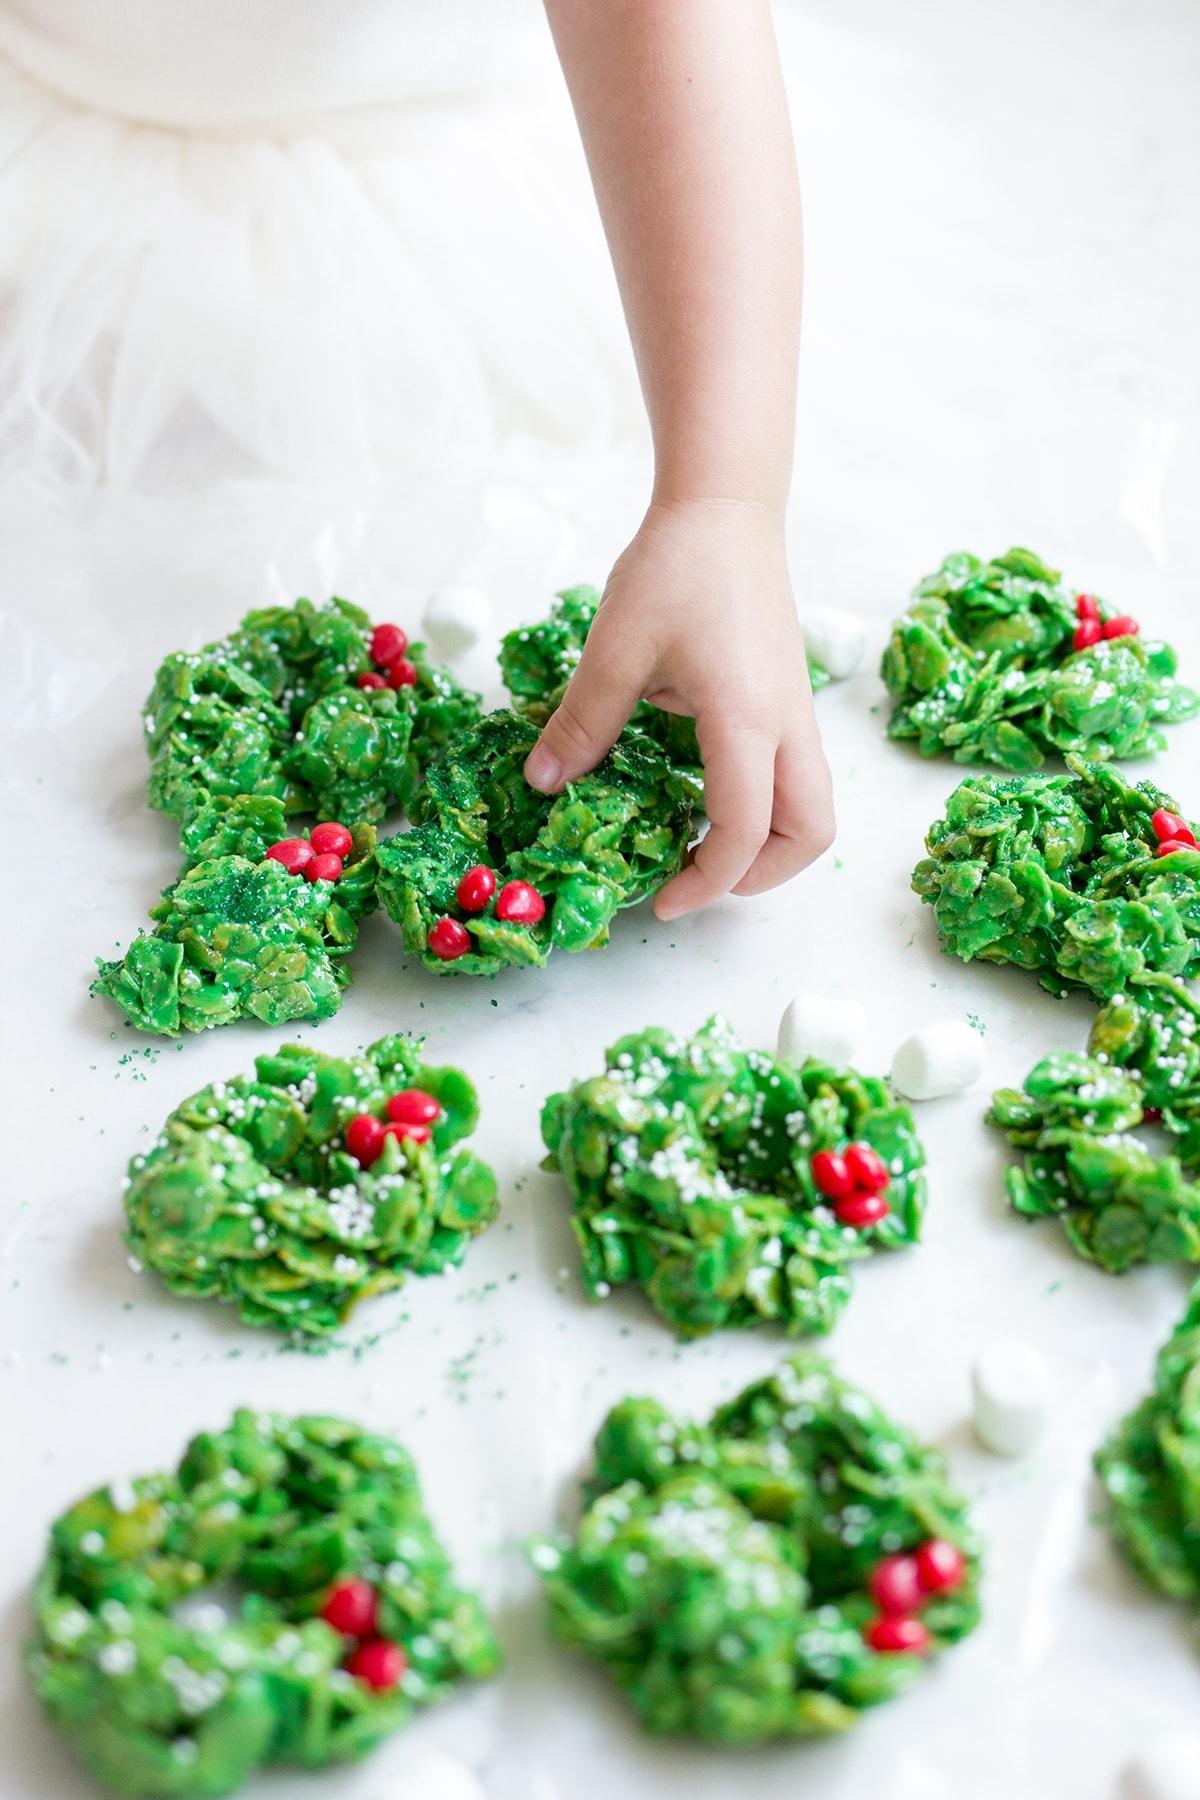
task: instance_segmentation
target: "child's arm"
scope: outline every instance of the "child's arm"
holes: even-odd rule
[[[640,697],[697,719],[711,828],[692,865],[660,892],[659,917],[676,917],[728,892],[755,894],[786,880],[827,848],[834,834],[830,780],[817,732],[784,549],[784,513],[792,463],[802,264],[800,204],[790,127],[767,0],[545,0],[578,117],[634,343],[652,428],[656,462],[653,498],[638,534],[615,565],[578,670],[526,767],[531,784],[549,791],[589,770],[612,745]]]

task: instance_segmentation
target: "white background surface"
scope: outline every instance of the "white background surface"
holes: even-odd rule
[[[277,1035],[240,1026],[176,1044],[143,1040],[85,992],[92,957],[127,941],[177,864],[172,825],[145,810],[137,710],[162,652],[214,636],[260,599],[345,591],[379,615],[414,621],[436,580],[475,580],[493,591],[502,626],[537,616],[554,585],[599,577],[637,518],[634,470],[596,480],[513,457],[471,514],[371,506],[243,487],[197,502],[96,504],[69,529],[14,486],[0,493],[3,712],[16,748],[5,757],[7,1176],[0,1202],[0,1414],[4,1524],[0,1586],[0,1793],[4,1800],[70,1800],[93,1791],[29,1699],[16,1663],[29,1584],[50,1518],[94,1484],[173,1463],[192,1430],[222,1424],[236,1403],[346,1411],[408,1442],[464,1579],[483,1584],[509,1656],[502,1680],[427,1718],[364,1765],[318,1778],[276,1772],[259,1784],[280,1799],[387,1800],[395,1773],[440,1746],[479,1767],[495,1800],[727,1800],[753,1789],[766,1800],[1103,1800],[1142,1738],[1190,1724],[1200,1703],[1200,1665],[1185,1617],[1122,1571],[1095,1525],[1088,1458],[1106,1423],[1136,1399],[1187,1288],[1179,1271],[1144,1269],[1118,1282],[1073,1259],[1054,1229],[1025,1227],[1002,1202],[1003,1147],[979,1122],[991,1086],[1018,1081],[1047,1047],[1083,1043],[1089,1008],[1053,1002],[1015,972],[952,965],[907,884],[925,829],[958,776],[882,742],[882,688],[870,670],[818,701],[839,796],[840,842],[819,867],[784,891],[663,928],[645,910],[621,917],[611,949],[486,982],[440,980],[406,963],[387,919],[368,922],[344,1008],[318,1035],[335,1052],[399,1028],[429,1031],[431,1055],[463,1064],[483,1093],[478,1148],[499,1170],[504,1212],[459,1271],[364,1308],[354,1330],[362,1351],[304,1358],[239,1325],[226,1308],[175,1301],[124,1264],[118,1188],[126,1159],[187,1092],[247,1066]],[[593,1309],[581,1297],[561,1186],[539,1171],[538,1106],[552,1087],[595,1070],[614,1035],[655,1021],[686,1031],[720,1008],[749,1043],[771,1047],[782,1005],[797,988],[860,997],[873,1021],[864,1067],[880,1070],[914,1024],[974,1012],[985,1025],[989,1068],[976,1093],[918,1109],[932,1168],[925,1244],[857,1270],[855,1295],[828,1345],[840,1367],[949,1452],[989,1538],[985,1624],[917,1687],[838,1743],[736,1756],[646,1743],[602,1678],[548,1644],[518,1545],[566,1506],[606,1406],[633,1389],[702,1414],[787,1352],[770,1334],[730,1334],[680,1349],[634,1294]],[[802,603],[848,606],[872,622],[871,665],[912,582],[950,549],[1030,545],[1182,647],[1185,674],[1200,678],[1196,195],[1200,188],[1200,14],[1190,0],[1021,0],[997,9],[932,0],[812,0],[778,8],[807,190],[810,276],[793,562]],[[1029,1461],[1007,1466],[973,1448],[965,1427],[972,1352],[998,1333],[1040,1345],[1056,1375],[1051,1430]],[[1200,724],[1189,725],[1148,774],[1200,811]]]

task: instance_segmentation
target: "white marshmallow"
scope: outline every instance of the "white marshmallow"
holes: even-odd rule
[[[481,590],[466,585],[447,585],[434,592],[426,606],[423,618],[423,627],[429,641],[440,654],[451,657],[460,655],[476,646],[489,631],[492,620],[492,605],[488,595]]]
[[[981,1035],[961,1021],[944,1021],[923,1028],[905,1040],[896,1051],[892,1062],[891,1079],[898,1092],[909,1100],[928,1100],[955,1094],[972,1086],[982,1074],[985,1058]]]
[[[785,1010],[779,1028],[777,1052],[780,1058],[800,1065],[809,1056],[842,1066],[850,1062],[861,1046],[867,1024],[865,1008],[859,1002],[807,994],[796,995]]]
[[[823,607],[804,612],[800,618],[806,648],[834,679],[842,680],[854,674],[862,662],[867,647],[867,629],[863,621],[854,615],[835,608]]]
[[[439,1752],[424,1758],[401,1773],[388,1787],[385,1794],[381,1792],[378,1800],[488,1800],[486,1791],[471,1768],[458,1758]]]
[[[1166,1735],[1146,1744],[1125,1772],[1121,1791],[1123,1800],[1200,1800],[1200,1736],[1189,1731]]]
[[[1045,1426],[1049,1377],[1044,1357],[1031,1345],[1019,1340],[999,1339],[987,1344],[977,1357],[972,1372],[974,1432],[983,1445],[997,1454],[1016,1458],[1031,1449]]]

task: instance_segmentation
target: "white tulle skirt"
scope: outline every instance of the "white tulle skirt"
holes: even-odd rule
[[[38,484],[177,496],[223,481],[265,481],[346,493],[468,479],[514,438],[598,453],[637,434],[641,411],[615,289],[565,101],[548,82],[478,83],[464,92],[434,91],[281,119],[217,121],[207,127],[146,124],[63,95],[0,52],[0,480],[15,471]]]

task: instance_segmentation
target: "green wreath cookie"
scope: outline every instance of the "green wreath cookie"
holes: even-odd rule
[[[502,639],[499,653],[500,673],[513,699],[514,710],[540,727],[544,725],[560,702],[579,658],[601,600],[600,591],[585,583],[557,593],[547,618],[535,625],[512,630]],[[674,766],[702,777],[702,766],[693,722],[643,701],[634,709],[629,728],[650,738]],[[832,677],[811,655],[808,659],[810,681],[814,692],[827,685]]]
[[[118,1796],[171,1796],[178,1800],[231,1794],[261,1766],[285,1762],[313,1769],[363,1756],[408,1722],[417,1709],[448,1697],[460,1683],[496,1673],[499,1651],[476,1597],[460,1588],[424,1511],[411,1457],[397,1443],[332,1417],[297,1418],[240,1410],[227,1430],[195,1436],[176,1471],[112,1483],[78,1502],[55,1522],[34,1593],[35,1632],[26,1655],[31,1679],[54,1724],[72,1738],[91,1775]]]
[[[405,949],[434,971],[492,974],[504,966],[544,966],[552,946],[575,951],[602,946],[617,909],[637,904],[679,871],[692,835],[697,792],[694,782],[673,767],[638,733],[622,738],[598,768],[555,797],[537,793],[524,781],[523,764],[538,735],[534,723],[500,710],[459,736],[429,769],[413,803],[414,830],[380,841],[376,851],[379,899],[403,931]]]
[[[897,703],[886,730],[893,740],[914,740],[923,756],[950,753],[958,762],[991,762],[1016,772],[1040,767],[1047,754],[1079,753],[1095,759],[1144,756],[1166,746],[1160,726],[1194,716],[1200,708],[1200,695],[1176,682],[1177,655],[1166,643],[1142,641],[1137,621],[1091,596],[1063,588],[1059,574],[1026,549],[1015,549],[987,563],[963,552],[946,557],[939,570],[919,583],[908,611],[895,623],[880,673]]]
[[[925,1201],[924,1156],[908,1109],[896,1103],[886,1082],[809,1059],[799,1067],[738,1045],[725,1021],[714,1017],[690,1040],[656,1028],[622,1038],[606,1054],[606,1071],[546,1100],[541,1130],[550,1155],[542,1167],[562,1172],[572,1199],[572,1224],[581,1251],[583,1284],[594,1300],[629,1282],[641,1283],[658,1314],[683,1338],[722,1328],[776,1322],[792,1333],[828,1332],[849,1296],[851,1261],[917,1241]]]
[[[364,611],[336,598],[323,608],[302,599],[293,606],[251,611],[228,637],[198,651],[173,653],[162,662],[142,715],[151,766],[148,791],[151,806],[183,820],[210,796],[265,795],[281,800],[287,813],[313,812],[323,819],[380,820],[390,805],[407,805],[422,765],[441,750],[455,732],[479,718],[479,696],[459,686],[447,670],[428,663],[422,644],[411,645],[398,625],[372,626]]]
[[[653,1399],[627,1399],[612,1410],[596,1438],[594,1475],[585,1490],[586,1509],[576,1535],[536,1544],[531,1557],[543,1577],[554,1634],[598,1660],[626,1692],[646,1730],[738,1745],[839,1733],[854,1724],[862,1710],[890,1698],[917,1680],[925,1658],[968,1634],[978,1621],[979,1547],[962,1497],[949,1485],[941,1452],[925,1448],[813,1354],[802,1354],[716,1412],[707,1427],[677,1420]]]
[[[150,912],[152,932],[135,938],[120,960],[96,959],[100,972],[90,992],[113,1000],[140,1030],[172,1036],[252,1017],[274,1027],[300,1019],[321,1020],[336,1012],[351,974],[345,960],[356,943],[360,920],[376,908],[373,827],[361,823],[352,830],[333,821],[315,827],[309,838],[288,838],[283,803],[274,796],[207,799],[184,824],[185,869]],[[331,848],[319,854],[314,846],[328,841]]]
[[[1001,1089],[994,1096],[986,1119],[1024,1153],[1021,1163],[1006,1169],[1006,1187],[1011,1206],[1025,1217],[1057,1217],[1076,1252],[1114,1274],[1140,1263],[1200,1262],[1200,1185],[1189,1179],[1178,1155],[1160,1155],[1133,1134],[1142,1124],[1163,1122],[1165,1115],[1147,1105],[1140,1075],[1114,1065],[1106,1056],[1056,1052],[1042,1059],[1026,1079],[1023,1090]]]
[[[421,1058],[423,1040],[392,1036],[340,1059],[294,1044],[256,1058],[256,1075],[211,1084],[175,1108],[152,1150],[131,1160],[125,1198],[128,1244],[137,1261],[156,1270],[173,1293],[192,1298],[211,1297],[237,1304],[243,1321],[316,1337],[333,1333],[362,1298],[401,1286],[407,1274],[435,1274],[461,1261],[469,1241],[493,1220],[498,1209],[495,1177],[489,1167],[459,1143],[475,1128],[479,1108],[471,1081],[454,1067],[430,1067]]]
[[[911,886],[934,909],[945,950],[962,958],[1013,964],[1036,973],[1042,986],[1057,994],[1084,987],[1101,1001],[1160,976],[1186,978],[1200,971],[1200,855],[1193,830],[1167,795],[1147,783],[1129,784],[1115,769],[1070,756],[1068,775],[971,776],[955,790],[926,838],[927,857],[917,865]]]
[[[1194,1474],[1200,1458],[1200,1435],[1194,1398],[1200,1385],[1200,1292],[1193,1291],[1186,1313],[1158,1354],[1153,1392],[1118,1424],[1095,1456],[1095,1466],[1105,1491],[1105,1522],[1116,1543],[1144,1579],[1171,1598],[1200,1604],[1200,1494]]]

